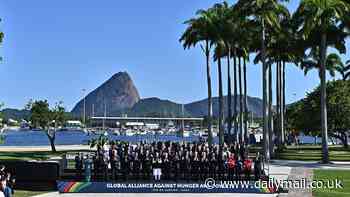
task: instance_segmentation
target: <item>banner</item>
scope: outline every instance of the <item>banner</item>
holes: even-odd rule
[[[207,182],[203,183],[167,183],[155,182],[143,183],[139,182],[131,183],[98,182],[85,182],[63,181],[58,181],[57,183],[58,189],[60,193],[273,193],[277,191],[272,188],[264,188],[255,184],[254,182],[249,182],[230,184],[208,184]]]

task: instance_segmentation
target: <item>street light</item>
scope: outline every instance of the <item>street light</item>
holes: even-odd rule
[[[85,121],[86,113],[86,98],[85,93],[86,89],[82,89],[84,99],[83,97],[83,122],[85,128],[86,126],[85,124],[86,120]]]

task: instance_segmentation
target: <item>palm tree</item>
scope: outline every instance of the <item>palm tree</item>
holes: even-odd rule
[[[239,123],[240,137],[240,141],[242,145],[244,141],[243,128],[243,99],[242,94],[243,96],[242,85],[242,69],[241,60],[243,55],[241,55],[237,58],[239,58],[238,73],[239,91],[239,104],[240,102],[239,109]]]
[[[251,45],[251,38],[254,31],[252,31],[252,27],[251,21],[248,20],[246,16],[236,16],[235,19],[236,29],[235,33],[238,35],[246,35],[243,37],[237,38],[237,47],[236,52],[237,50],[238,64],[238,75],[239,97],[239,119],[238,117],[239,123],[239,129],[240,131],[239,140],[243,145],[247,140],[247,135],[248,131],[246,121],[245,115],[247,111],[246,84],[246,61],[248,58],[248,52]]]
[[[246,116],[248,111],[247,106],[247,91],[246,66],[246,62],[248,58],[248,54],[246,49],[249,47],[248,45],[244,46],[242,45],[244,44],[240,44],[238,70],[238,74],[239,94],[239,104],[240,102],[239,110],[240,114],[239,115],[239,127],[240,131],[239,140],[241,144],[247,144],[248,140],[248,131],[247,118]],[[246,43],[244,38],[243,40],[242,38],[242,42]]]
[[[305,75],[307,75],[311,70],[316,69],[319,71],[319,76],[321,77],[319,61],[320,63],[320,57],[319,52],[316,48],[309,53],[309,54],[304,57],[304,59],[300,64],[300,68],[303,69]],[[326,63],[325,65],[326,69],[331,77],[335,77],[336,76],[336,72],[342,73],[345,68],[344,64],[342,63],[341,58],[338,54],[334,53],[332,53],[327,55],[326,59]]]
[[[224,142],[224,102],[223,93],[222,74],[222,69],[221,62],[222,52],[223,46],[218,43],[217,45],[216,43],[215,54],[214,60],[215,59],[216,59],[218,68],[218,72],[219,94],[219,135],[220,153],[220,154],[222,153],[222,149]]]
[[[233,102],[234,100],[233,109],[233,119],[234,127],[233,138],[236,143],[238,140],[238,132],[237,115],[237,49],[234,48],[233,51],[234,49],[233,59],[234,57],[233,74],[233,85],[234,91],[233,98],[234,96]]]
[[[278,144],[280,148],[284,145],[284,122],[285,100],[285,62],[294,62],[297,55],[304,54],[302,53],[298,54],[295,49],[298,45],[294,44],[296,43],[295,33],[291,22],[291,18],[288,12],[287,12],[280,15],[279,19],[283,29],[276,31],[272,32],[271,40],[267,48],[267,52],[268,63],[276,63],[276,118],[275,116],[276,123],[273,128],[274,128],[274,134],[278,136]],[[273,150],[273,146],[270,146],[270,149]],[[272,97],[271,92],[270,95]]]
[[[329,162],[328,144],[327,119],[326,92],[326,61],[328,45],[328,32],[329,28],[336,26],[338,22],[344,21],[345,17],[349,17],[348,16],[350,9],[350,2],[343,0],[302,0],[296,12],[295,16],[300,22],[300,26],[301,32],[305,38],[309,37],[313,31],[317,31],[321,37],[318,41],[317,45],[320,51],[320,60],[318,65],[320,65],[321,96],[321,120],[322,142],[322,148],[323,156],[322,160],[325,164]]]
[[[231,34],[235,36],[234,39],[231,39],[232,44],[231,45],[234,51],[233,55],[234,61],[234,102],[234,126],[235,124],[234,131],[234,137],[235,141],[239,140],[242,144],[244,141],[244,137],[243,133],[245,133],[243,127],[243,109],[244,101],[242,83],[242,59],[245,65],[245,60],[248,56],[247,53],[249,46],[250,37],[249,34],[251,34],[255,31],[252,31],[252,24],[248,21],[246,16],[242,15],[236,10],[238,8],[233,7],[234,19],[233,17],[234,23],[233,28],[234,26],[235,31]],[[237,102],[240,102],[239,109],[239,117],[237,111]],[[238,95],[237,90],[239,86],[239,100],[237,96]],[[239,126],[240,133],[238,137],[238,127]],[[237,73],[238,75],[238,85],[237,82]],[[247,35],[243,37],[239,35]],[[238,64],[236,63],[238,59]],[[236,69],[238,65],[238,70]],[[239,123],[236,121],[239,120]]]
[[[208,99],[208,140],[209,144],[212,144],[213,137],[212,130],[212,93],[210,63],[210,52],[212,43],[212,39],[214,34],[214,26],[212,22],[212,12],[205,10],[199,10],[197,13],[198,17],[187,21],[185,23],[188,27],[180,38],[180,42],[182,42],[184,48],[187,49],[195,46],[199,43],[201,43],[201,47],[205,55],[206,59],[206,75],[207,79]]]
[[[219,60],[222,56],[223,58],[226,54],[227,61],[228,79],[228,132],[230,135],[232,123],[231,98],[232,100],[231,85],[231,73],[230,69],[231,49],[231,40],[233,40],[234,34],[234,26],[233,28],[234,15],[232,11],[227,2],[224,2],[220,4],[215,4],[212,9],[215,13],[216,19],[214,23],[216,28],[216,40],[215,44],[220,51],[217,51],[215,59]],[[220,144],[223,145],[224,139],[224,135],[223,130],[224,128],[222,121],[222,126],[221,125],[222,130],[219,134]],[[223,122],[223,118],[224,120],[223,108],[219,113]],[[221,100],[223,103],[223,99]]]
[[[266,49],[267,39],[266,30],[276,28],[280,29],[279,19],[278,14],[284,12],[289,12],[283,5],[279,4],[277,0],[239,0],[235,6],[237,10],[240,10],[242,15],[248,16],[252,18],[259,23],[259,26],[261,30],[260,39],[261,43],[261,47],[259,50],[261,53],[261,59],[263,70],[262,74],[263,84],[263,113],[264,125],[263,129],[264,155],[265,159],[268,160],[270,159],[269,144],[269,121],[268,98],[268,67],[266,63]]]
[[[247,73],[246,62],[248,58],[249,60],[248,54],[247,56],[243,58],[243,76],[244,96],[244,140],[247,145],[248,145],[248,113],[249,113],[248,110],[247,93]]]
[[[345,81],[348,79],[350,79],[350,60],[348,60],[344,65],[342,62],[339,56],[336,56],[334,60],[336,65],[337,65],[335,69],[336,69],[338,73],[342,76],[342,80]]]

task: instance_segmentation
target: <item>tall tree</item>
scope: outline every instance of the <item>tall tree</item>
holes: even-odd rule
[[[37,128],[41,128],[46,134],[48,138],[53,152],[56,152],[55,144],[56,134],[56,129],[64,124],[66,119],[65,117],[66,113],[65,114],[65,109],[62,104],[62,102],[57,103],[55,107],[52,109],[49,108],[49,103],[45,100],[39,100],[37,101],[31,101],[27,104],[26,108],[31,112],[30,118],[32,125],[33,126]]]
[[[234,91],[233,98],[234,96],[233,102],[234,100],[233,109],[233,121],[234,127],[233,138],[235,142],[238,142],[238,133],[237,110],[237,93],[238,95],[237,88],[237,62],[238,58],[237,55],[237,51],[238,50],[234,49],[234,56],[233,75],[233,85]]]
[[[221,58],[221,50],[222,48],[219,44],[217,47],[217,51],[218,55],[219,55],[217,59],[218,71],[219,90],[219,137],[220,151],[220,155],[222,152],[222,148],[224,144],[224,105],[223,90],[222,77]]]
[[[348,142],[347,137],[350,133],[350,81],[337,80],[333,81],[327,81],[327,106],[329,106],[329,110],[327,111],[328,123],[330,129],[329,131],[329,135],[338,139],[343,143],[344,147],[348,147]],[[289,122],[289,127],[292,129],[296,129],[302,131],[306,134],[310,133],[321,134],[321,126],[319,123],[321,119],[321,109],[319,100],[321,92],[320,89],[320,85],[314,90],[307,94],[306,98],[292,104],[288,107],[287,114]]]
[[[338,23],[344,21],[348,16],[350,9],[350,5],[349,1],[343,0],[302,0],[296,12],[295,16],[300,23],[300,28],[302,33],[306,38],[310,36],[312,32],[316,31],[320,34],[318,41],[316,45],[320,51],[320,59],[319,66],[320,64],[321,98],[321,118],[322,148],[323,156],[322,160],[325,164],[329,162],[328,142],[327,117],[326,92],[326,64],[327,50],[329,45],[328,40],[328,32],[331,27],[337,26]]]
[[[260,36],[261,45],[260,49],[257,50],[261,52],[262,71],[263,87],[263,121],[264,119],[263,128],[263,132],[264,156],[266,160],[270,160],[269,143],[269,116],[270,116],[268,108],[268,66],[266,63],[266,45],[269,40],[269,36],[266,30],[274,28],[280,29],[279,14],[283,12],[289,12],[283,5],[279,4],[277,0],[239,0],[235,6],[238,11],[239,9],[242,15],[248,16],[257,22],[261,31]]]
[[[213,137],[212,130],[212,117],[213,113],[212,104],[212,92],[211,77],[210,54],[212,44],[212,40],[214,33],[214,25],[212,22],[212,15],[213,13],[207,10],[199,10],[197,13],[197,18],[194,18],[187,21],[185,23],[187,26],[187,28],[181,37],[180,41],[185,49],[190,49],[188,48],[194,47],[201,42],[201,47],[205,55],[206,59],[206,74],[207,80],[208,102],[208,140],[209,144],[212,144]]]
[[[244,96],[244,140],[247,146],[249,142],[248,141],[248,116],[249,112],[248,110],[247,93],[247,73],[246,62],[248,58],[247,55],[244,59],[243,57],[243,76]]]
[[[231,117],[231,86],[230,59],[231,53],[230,44],[229,40],[232,39],[233,33],[232,23],[233,19],[232,10],[229,6],[227,2],[217,3],[213,7],[209,9],[213,13],[214,35],[213,39],[213,43],[216,47],[214,56],[214,60],[217,60],[218,65],[219,91],[219,137],[220,149],[220,153],[222,153],[222,149],[224,142],[224,109],[223,88],[222,83],[221,62],[221,58],[226,55],[227,59],[228,79],[228,99],[229,97],[228,104],[229,107],[228,112],[228,119],[232,118]],[[230,131],[230,124],[228,127],[228,131]]]
[[[242,79],[242,65],[241,60],[243,55],[240,55],[239,57],[238,74],[239,93],[239,104],[240,102],[239,109],[239,122],[240,140],[240,141],[242,145],[244,141],[243,120],[243,100]]]
[[[319,76],[321,76],[320,69],[320,64],[319,66],[320,58],[319,51],[315,49],[312,49],[309,54],[307,54],[301,62],[300,64],[300,68],[304,70],[304,74],[307,75],[311,70],[316,69],[318,70],[319,74]],[[343,71],[345,67],[341,60],[340,56],[336,53],[332,53],[327,55],[325,63],[325,67],[328,72],[330,76],[334,77],[336,76],[336,72],[343,72]]]

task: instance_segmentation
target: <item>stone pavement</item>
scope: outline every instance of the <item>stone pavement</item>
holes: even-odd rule
[[[350,162],[333,162],[330,164],[323,164],[319,162],[315,161],[306,161],[288,160],[272,160],[271,163],[271,165],[276,166],[281,166],[298,167],[316,169],[341,169],[350,170]]]
[[[313,177],[313,173],[312,169],[308,168],[304,168],[299,167],[295,168],[292,168],[291,173],[288,178],[288,180],[292,180],[301,181],[299,180],[304,179],[308,182],[311,182]],[[302,189],[298,188],[290,188],[288,192],[288,197],[312,197],[312,190],[310,187],[309,189],[303,188]]]

